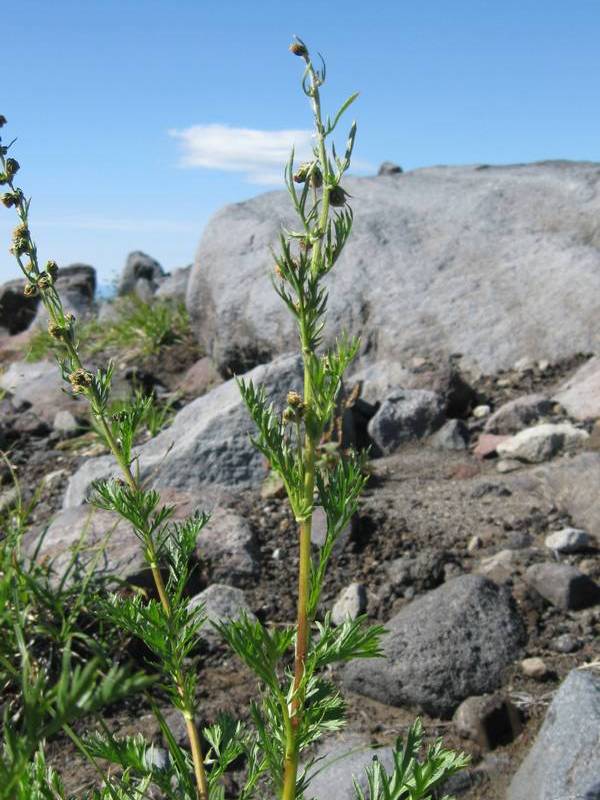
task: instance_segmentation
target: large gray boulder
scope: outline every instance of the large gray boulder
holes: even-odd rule
[[[149,300],[157,290],[164,275],[163,269],[159,262],[141,251],[134,251],[128,255],[120,280],[118,288],[118,294],[123,295],[135,293],[144,301]]]
[[[89,316],[93,310],[97,282],[95,268],[89,265],[78,263],[59,268],[55,285],[60,296],[64,310],[79,319]],[[38,328],[46,328],[50,317],[44,306],[40,304],[33,324]]]
[[[518,657],[525,637],[523,622],[510,596],[494,582],[480,576],[464,575],[452,580],[407,605],[386,624],[387,634],[382,641],[385,658],[362,660],[351,663],[342,670],[342,681],[347,688],[391,705],[417,707],[433,716],[449,716],[465,697],[493,692],[500,685],[505,667]]]
[[[161,299],[166,299],[184,303],[191,271],[191,265],[186,267],[177,269],[163,278],[160,283],[155,293],[155,297]]]
[[[11,396],[11,404],[17,412],[28,407],[41,421],[52,424],[58,411],[69,411],[77,418],[87,416],[87,403],[80,397],[76,397],[70,394],[55,362],[47,361],[32,362],[14,361],[0,376],[0,390],[8,391]]]
[[[594,357],[577,370],[573,376],[560,386],[553,399],[562,405],[570,416],[578,420],[594,419],[600,417],[600,358]]]
[[[493,167],[432,167],[389,177],[349,178],[346,182],[355,214],[354,232],[330,279],[331,291],[328,336],[333,339],[343,329],[362,336],[363,356],[368,350],[368,361],[387,359],[405,362],[407,357],[463,354],[465,364],[489,373],[511,366],[521,358],[556,360],[580,352],[596,352],[600,343],[595,300],[600,291],[600,238],[597,222],[600,212],[600,168],[592,163],[548,162],[525,165]],[[264,361],[288,349],[295,323],[269,284],[273,264],[270,248],[276,245],[281,224],[297,227],[287,193],[273,192],[222,209],[210,220],[201,239],[188,290],[187,303],[198,338],[223,372]]]
[[[531,749],[513,779],[508,790],[507,800],[557,800],[561,798],[577,798],[581,800],[600,800],[600,676],[589,671],[572,670],[558,690],[547,712],[541,729]]]
[[[440,395],[432,391],[415,389],[409,390],[399,389],[388,395],[368,425],[369,434],[381,452],[386,455],[390,455],[406,442],[426,436],[438,429],[444,423],[444,401]]]
[[[171,426],[137,450],[141,477],[160,489],[168,487],[182,491],[194,491],[203,486],[212,485],[240,488],[260,485],[268,473],[266,461],[249,439],[255,428],[240,394],[236,381],[231,379],[185,406],[175,417]],[[300,358],[294,355],[281,357],[271,364],[260,366],[244,377],[253,381],[256,386],[264,384],[269,402],[274,402],[282,412],[288,390],[301,391],[302,371]],[[69,481],[64,501],[64,508],[84,503],[92,481],[119,473],[112,457],[104,456],[85,462]]]

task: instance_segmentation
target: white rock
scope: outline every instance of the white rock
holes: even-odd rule
[[[544,661],[538,657],[531,657],[522,660],[520,664],[522,672],[526,677],[530,677],[538,680],[543,679],[547,674],[548,670]]]
[[[491,411],[491,407],[488,405],[477,405],[473,410],[472,415],[477,419],[481,419],[486,417],[490,415]]]
[[[593,543],[591,536],[585,530],[570,527],[555,532],[547,536],[545,540],[545,546],[557,553],[567,554],[583,552],[589,549]]]
[[[366,591],[364,585],[359,583],[354,582],[345,588],[339,595],[332,609],[332,620],[335,625],[341,625],[347,618],[354,620],[366,610]]]
[[[523,467],[522,462],[515,459],[499,459],[496,465],[497,471],[502,474],[518,470]]]
[[[532,463],[539,463],[547,460],[561,451],[572,451],[581,443],[590,437],[586,431],[577,428],[569,422],[556,424],[546,423],[525,429],[509,439],[498,444],[497,449],[498,455],[503,458],[513,458]]]
[[[582,420],[600,417],[600,357],[594,357],[587,362],[567,381],[561,386],[553,398],[554,401],[561,404],[570,416],[578,420]]]

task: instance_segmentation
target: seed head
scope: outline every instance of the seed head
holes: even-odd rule
[[[26,297],[32,297],[36,296],[38,292],[38,286],[34,283],[27,283],[24,288],[23,292]]]
[[[46,265],[46,271],[54,280],[58,272],[58,267],[57,263],[53,260],[49,260]]]
[[[17,160],[13,158],[8,158],[5,163],[6,172],[9,178],[13,177],[19,170],[20,166]]]
[[[296,420],[296,413],[294,409],[290,407],[288,407],[283,411],[282,418],[285,423],[290,423]]]
[[[303,403],[301,395],[294,391],[290,391],[287,395],[287,402],[289,406],[295,407],[299,407],[303,405]]]
[[[52,339],[61,340],[65,338],[68,332],[66,328],[51,321],[48,324],[48,332]]]
[[[5,172],[0,172],[0,185],[5,185],[7,182],[8,184],[8,177]]]
[[[11,251],[13,254],[19,256],[29,252],[30,246],[29,231],[26,225],[22,224],[14,228]]]
[[[7,120],[5,116],[0,114],[0,128],[2,128],[7,122]]]
[[[72,389],[75,393],[79,393],[83,392],[93,384],[93,374],[83,368],[78,368],[68,376],[69,381],[71,384]]]
[[[46,272],[42,272],[39,277],[37,282],[39,289],[45,290],[51,287],[53,283],[53,280],[50,275]]]
[[[2,204],[7,208],[10,208],[19,204],[20,198],[20,194],[17,192],[7,192],[2,195],[1,200]]]
[[[297,56],[305,58],[309,57],[308,56],[308,51],[304,43],[300,40],[294,40],[289,47],[290,52]]]
[[[340,186],[336,186],[330,190],[329,201],[330,205],[334,207],[340,207],[344,206],[347,202],[347,198],[348,196],[344,189]]]

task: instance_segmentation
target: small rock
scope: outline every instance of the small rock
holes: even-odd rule
[[[327,533],[327,519],[325,511],[321,506],[316,506],[313,511],[311,541],[313,545],[321,547],[325,544]],[[346,546],[351,535],[352,529],[352,520],[341,533],[336,540],[333,550],[333,554],[339,554]]]
[[[567,554],[584,552],[590,549],[592,545],[592,540],[589,534],[584,530],[573,528],[565,528],[547,536],[545,540],[545,546],[557,553]]]
[[[64,438],[69,438],[75,436],[80,431],[80,426],[76,419],[70,411],[66,410],[60,410],[55,416],[53,422],[53,429]]]
[[[544,563],[533,565],[526,570],[525,581],[545,599],[554,606],[567,610],[577,610],[596,604],[600,599],[600,588],[593,580],[570,565],[559,563]]]
[[[404,173],[402,167],[390,161],[383,161],[378,170],[378,176],[389,175],[396,175]]]
[[[506,549],[482,560],[475,572],[491,579],[500,584],[504,583],[511,578],[515,570],[515,565],[517,560],[515,552],[512,550]]]
[[[569,634],[563,634],[552,640],[551,645],[552,649],[557,652],[567,654],[577,651],[581,646],[581,642],[573,636]]]
[[[521,469],[523,466],[522,462],[515,459],[500,459],[497,463],[496,468],[498,472],[503,474],[515,471]]]
[[[206,624],[200,629],[198,637],[209,649],[213,649],[220,640],[220,636],[210,623],[215,622],[224,622],[238,619],[245,613],[253,621],[257,620],[247,604],[244,593],[241,589],[223,584],[215,583],[210,586],[195,596],[189,601],[188,608],[192,609],[203,603],[207,619]]]
[[[548,669],[544,661],[539,657],[531,657],[524,659],[520,662],[521,670],[525,676],[537,680],[541,680],[546,677],[548,673]]]
[[[386,455],[394,453],[403,443],[429,435],[438,429],[444,421],[443,398],[435,392],[415,389],[413,390],[398,390],[387,396],[379,409],[368,425],[369,434],[382,453]]]
[[[518,710],[509,699],[501,695],[484,695],[470,697],[463,701],[457,709],[453,718],[454,727],[460,736],[474,741],[485,750],[491,750],[501,745],[506,745],[515,739],[521,731],[522,726]]]
[[[514,365],[514,369],[518,372],[522,374],[533,371],[535,363],[531,358],[527,357],[522,357],[516,361]]]
[[[498,436],[494,434],[488,434],[484,433],[479,436],[476,446],[473,451],[474,456],[480,459],[488,458],[496,454],[498,446],[502,443],[508,440],[509,437],[505,436]]]
[[[332,610],[332,620],[335,625],[340,625],[347,619],[354,620],[366,611],[367,598],[365,586],[363,584],[354,582],[345,588],[338,596]]]
[[[204,394],[216,385],[222,383],[222,379],[215,367],[211,359],[207,357],[203,357],[194,363],[185,373],[177,385],[177,390],[188,397],[195,398]]]
[[[19,494],[18,490],[16,486],[11,486],[11,487],[0,492],[0,512],[3,512],[12,507],[17,502],[19,498]]]
[[[561,404],[570,417],[581,421],[600,417],[600,357],[596,356],[587,362],[567,381],[561,386],[558,392],[554,395],[553,400]]]
[[[487,420],[484,427],[485,432],[499,434],[514,434],[531,425],[552,411],[553,403],[544,396],[539,394],[531,394],[510,401],[499,407]]]
[[[530,463],[539,463],[547,460],[560,452],[571,452],[590,436],[587,432],[577,428],[569,422],[555,424],[545,423],[523,430],[507,440],[497,445],[498,456],[518,459]]]
[[[472,536],[467,545],[467,550],[469,553],[473,553],[482,547],[483,543],[481,537],[476,535]]]
[[[169,768],[170,764],[170,759],[168,751],[163,748],[152,745],[146,750],[145,757],[146,766],[150,768],[161,770]]]
[[[123,295],[135,293],[145,301],[154,294],[164,276],[164,272],[160,264],[154,259],[142,252],[136,251],[128,255],[121,277],[118,289],[118,294]]]
[[[451,419],[440,428],[434,435],[431,440],[432,443],[437,449],[454,451],[459,450],[465,450],[468,444],[469,434],[467,427],[461,420]]]
[[[489,416],[491,412],[491,407],[488,405],[478,405],[473,409],[472,414],[475,419],[482,419]]]
[[[546,359],[538,361],[538,369],[543,373],[547,371],[550,367],[550,362]]]

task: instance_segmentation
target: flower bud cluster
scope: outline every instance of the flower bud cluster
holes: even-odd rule
[[[20,189],[18,189],[12,192],[7,192],[2,195],[0,199],[3,205],[7,208],[15,207],[19,206],[23,199],[23,195]],[[0,175],[0,183],[2,183],[2,175]]]
[[[303,184],[308,180],[310,180],[310,185],[314,188],[320,188],[323,183],[323,177],[320,169],[316,162],[302,162],[296,171],[293,176],[293,180],[297,183]]]
[[[92,386],[94,378],[92,373],[83,368],[78,368],[67,377],[71,385],[73,392],[77,393],[81,393]]]
[[[75,321],[75,317],[71,314],[66,314],[64,320],[66,321],[62,324],[50,321],[48,325],[48,334],[54,339],[58,341],[72,341],[73,337],[73,325]]]
[[[284,422],[289,423],[294,422],[296,423],[301,421],[305,414],[306,406],[300,394],[294,391],[289,391],[287,397],[287,401],[288,405],[282,415]]]
[[[290,44],[289,48],[290,52],[299,57],[308,58],[308,50],[304,43],[300,40],[295,40]]]
[[[13,255],[20,256],[29,253],[31,248],[31,243],[29,229],[25,224],[21,224],[13,230],[12,244],[10,251]]]

